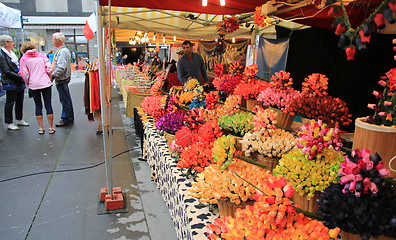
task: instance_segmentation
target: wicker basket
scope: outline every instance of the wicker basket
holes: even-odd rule
[[[317,195],[309,200],[307,200],[307,194],[305,194],[302,196],[301,196],[296,192],[295,192],[292,197],[292,200],[294,204],[296,204],[300,205],[300,208],[306,211],[313,212],[311,213],[315,213],[319,206],[317,203],[318,196]]]
[[[267,170],[272,171],[276,167],[279,162],[279,158],[267,157],[263,155],[256,153],[253,155],[253,159],[254,159],[259,163],[265,166],[267,166]]]
[[[248,205],[253,206],[255,201],[251,200],[250,200],[246,202],[242,202],[242,203],[238,205],[229,201],[230,200],[219,200],[218,202],[218,206],[220,214],[220,217],[231,216],[231,217],[235,217],[235,213],[238,208],[244,209],[246,205]]]

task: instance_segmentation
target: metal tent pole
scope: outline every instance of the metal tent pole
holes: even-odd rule
[[[108,131],[109,139],[109,158],[110,162],[109,166],[110,180],[111,198],[113,199],[114,198],[112,188],[113,190],[112,179],[112,168],[111,163],[112,157],[111,159],[112,133],[112,97],[111,84],[112,70],[111,51],[112,47],[111,32],[111,0],[108,0],[108,26],[107,47],[107,62],[108,84],[109,101],[108,102],[109,106],[108,115],[109,127]]]
[[[106,98],[103,68],[104,70],[104,48],[102,18],[102,10],[98,0],[96,0],[97,26],[98,26],[97,33],[97,40],[99,52],[98,60],[99,68],[99,80],[100,88],[101,110],[102,127],[105,161],[106,180],[107,186],[107,192],[111,192],[111,198],[113,198],[112,194],[111,169],[109,169],[110,164],[111,166],[109,155],[109,143],[108,145],[109,140],[107,122],[107,117]]]

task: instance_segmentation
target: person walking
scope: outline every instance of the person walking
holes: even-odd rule
[[[201,75],[206,83],[209,83],[204,63],[202,56],[198,53],[192,52],[191,42],[187,40],[182,43],[182,46],[184,54],[179,60],[177,64],[177,69],[178,77],[183,84],[187,82],[190,77],[197,79],[200,83],[201,81]]]
[[[43,125],[43,116],[42,109],[43,107],[41,97],[42,96],[44,101],[44,105],[46,110],[48,123],[49,123],[49,133],[51,134],[55,133],[55,129],[53,126],[53,112],[51,100],[51,93],[53,84],[51,78],[52,67],[50,61],[44,54],[37,52],[36,48],[34,44],[30,42],[24,42],[21,47],[21,51],[23,55],[20,61],[21,74],[27,85],[29,89],[29,94],[33,99],[35,103],[35,113],[37,121],[39,125],[38,133],[43,135],[45,131]]]
[[[57,90],[58,90],[60,102],[62,106],[61,120],[54,126],[61,127],[73,124],[74,120],[74,113],[72,101],[68,85],[71,79],[71,56],[70,52],[65,45],[65,38],[64,34],[60,32],[53,33],[52,41],[54,45],[58,49],[55,54],[53,64],[53,68],[52,79],[55,80]]]
[[[23,120],[23,110],[24,90],[26,87],[25,83],[21,75],[19,75],[19,65],[18,58],[12,50],[14,45],[12,38],[8,35],[0,35],[0,63],[2,87],[6,92],[6,101],[4,109],[5,121],[9,130],[19,130],[19,126],[29,126],[29,124]],[[15,110],[16,126],[13,122],[13,116],[12,111],[15,103]]]

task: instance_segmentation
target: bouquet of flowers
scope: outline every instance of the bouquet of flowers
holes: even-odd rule
[[[204,91],[203,87],[201,86],[197,87],[193,90],[193,100],[190,104],[189,107],[192,108],[201,108],[199,107],[205,108],[206,106],[205,101],[206,97],[206,93]]]
[[[328,123],[334,124],[337,122],[343,125],[349,125],[352,121],[351,119],[352,115],[348,113],[350,112],[345,102],[338,98],[334,98],[330,96],[328,96],[326,91],[328,78],[321,74],[315,73],[306,78],[303,84],[301,96],[295,98],[290,104],[288,108],[288,112],[294,113],[310,118],[316,119],[320,119]]]
[[[219,118],[219,124],[221,128],[228,131],[233,134],[237,136],[243,137],[247,132],[253,131],[253,114],[250,112],[239,111],[231,115],[224,115],[220,117]]]
[[[242,75],[232,75],[224,74],[219,77],[217,77],[213,80],[213,84],[215,88],[219,91],[227,93],[233,93],[235,88],[242,80]]]
[[[183,112],[179,112],[171,113],[173,112],[168,112],[156,121],[156,127],[160,130],[166,131],[168,133],[173,134],[177,131],[181,129],[183,125],[183,121],[185,113]]]
[[[361,239],[368,239],[383,235],[392,237],[396,237],[396,185],[389,181],[383,181],[382,177],[388,174],[388,170],[384,169],[379,155],[377,154],[370,156],[370,151],[363,148],[361,153],[357,148],[351,155],[347,155],[342,163],[339,171],[341,178],[338,183],[333,183],[322,192],[319,196],[318,202],[319,206],[317,213],[323,216],[324,224],[328,227],[338,227],[347,232],[360,235]]]
[[[332,183],[334,183],[338,181],[337,175],[340,165],[343,160],[343,155],[339,152],[332,149],[324,148],[323,150],[321,159],[316,158],[312,160],[308,159],[309,155],[302,152],[302,149],[296,149],[292,150],[286,154],[280,159],[278,164],[273,171],[273,174],[285,177],[287,181],[292,183],[297,193],[301,196],[307,193],[307,199],[309,200],[314,197],[316,192],[321,192]]]
[[[271,19],[266,15],[263,16],[261,13],[262,12],[262,8],[261,6],[257,6],[255,9],[254,17],[254,21],[258,26],[263,27],[269,26],[271,23]]]
[[[185,136],[181,134],[189,134],[189,130],[184,127],[176,133],[176,137],[175,141],[176,145],[179,144],[180,157],[178,161],[177,167],[182,168],[188,169],[189,173],[193,175],[198,172],[202,172],[204,168],[214,163],[212,155],[213,142],[218,138],[222,136],[217,120],[213,120],[205,123],[198,130],[190,132],[193,137]]]
[[[276,125],[276,121],[277,113],[269,109],[264,109],[260,106],[256,106],[255,111],[256,111],[256,115],[254,117],[254,131],[258,132],[259,131],[263,131],[266,136],[271,132],[277,128],[275,125]]]
[[[255,79],[248,82],[243,81],[236,86],[234,90],[234,94],[236,95],[240,95],[242,98],[247,99],[256,99],[260,92],[261,92],[268,88],[269,84],[268,82],[262,81],[258,79]]]
[[[339,139],[339,128],[328,128],[326,124],[325,124],[320,120],[316,121],[312,120],[306,123],[301,127],[301,131],[298,134],[299,137],[297,141],[297,146],[302,149],[302,153],[308,154],[308,159],[311,160],[315,158],[321,159],[323,150],[324,148],[335,149],[336,151],[340,151],[340,147],[342,147],[341,139]]]
[[[212,155],[215,163],[223,170],[228,168],[229,164],[233,161],[236,154],[236,142],[235,138],[231,135],[223,135],[214,141],[214,143],[212,151]]]
[[[185,126],[193,130],[197,128],[202,124],[204,123],[204,119],[203,115],[204,109],[196,108],[192,108],[185,114],[183,122]]]
[[[150,92],[152,96],[158,95],[163,85],[165,80],[165,76],[161,74],[157,74],[157,77],[152,87],[151,86],[151,90]]]
[[[217,29],[218,35],[223,36],[224,36],[228,33],[231,33],[239,29],[239,26],[240,20],[233,16],[231,17],[227,17],[221,21],[217,24]]]
[[[241,161],[231,161],[227,169],[222,169],[217,164],[213,164],[205,168],[205,170],[197,175],[196,181],[189,190],[189,195],[195,198],[198,198],[200,202],[205,203],[217,204],[219,200],[224,200],[226,199],[238,205],[248,200],[252,200],[256,190],[251,184],[255,186],[264,181],[270,176],[269,172],[254,165]],[[237,172],[238,175],[247,180],[245,181],[235,175],[234,172]]]
[[[183,88],[185,92],[192,91],[197,87],[199,86],[199,81],[197,79],[193,78],[189,78],[189,80],[184,84]]]
[[[205,104],[207,108],[207,109],[212,110],[216,108],[217,107],[217,103],[219,98],[219,92],[217,91],[210,91],[206,96]]]
[[[258,95],[257,100],[263,102],[263,106],[271,106],[279,109],[286,112],[290,104],[294,99],[301,95],[299,91],[293,89],[291,86],[293,83],[292,78],[290,78],[290,73],[286,72],[282,70],[282,71],[276,73],[272,76],[271,81],[268,88],[267,88]]]
[[[158,96],[148,96],[144,98],[141,104],[142,107],[145,113],[149,114],[151,116],[155,119],[159,119],[161,117],[165,114],[165,109],[166,103],[164,103],[164,99],[166,99],[166,96],[156,95]]]
[[[337,239],[340,228],[330,229],[324,226],[322,222],[308,218],[301,213],[297,213],[292,205],[290,200],[293,194],[294,190],[291,184],[286,182],[286,178],[270,175],[267,179],[257,185],[260,190],[256,192],[254,198],[256,201],[253,206],[246,206],[245,209],[237,209],[235,217],[223,217],[216,219],[214,223],[207,225],[208,230],[207,235],[208,239],[217,239],[219,238],[228,240],[239,239],[285,239],[289,240],[302,239]]]
[[[216,108],[218,116],[228,115],[232,115],[241,110],[238,109],[241,104],[241,97],[238,95],[229,95],[231,96],[227,97],[226,101],[225,101],[223,106]]]
[[[292,134],[282,129],[276,129],[264,135],[263,130],[252,132],[254,133],[246,133],[242,141],[242,150],[246,156],[251,156],[252,153],[258,153],[261,155],[268,157],[272,157],[279,158],[288,152],[296,147],[296,143],[295,138]]]
[[[396,107],[396,93],[395,95],[396,87],[396,67],[387,72],[385,76],[382,76],[380,81],[378,83],[385,89],[381,92],[377,91],[373,91],[374,96],[378,99],[378,104],[368,104],[368,107],[375,110],[374,116],[370,116],[366,117],[366,122],[378,125],[382,125],[389,126],[396,125],[396,113],[395,115]]]

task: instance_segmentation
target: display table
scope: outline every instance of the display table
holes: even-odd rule
[[[160,136],[157,132],[152,123],[146,123],[144,126],[144,155],[151,168],[153,177],[167,205],[174,224],[178,239],[188,240],[193,239],[198,240],[203,239],[207,239],[204,234],[207,230],[206,225],[213,222],[219,215],[217,209],[214,213],[209,212],[208,207],[202,206],[197,199],[188,196],[187,188],[191,186],[191,182],[183,176],[180,170],[174,160],[170,155],[167,143],[164,137]]]

